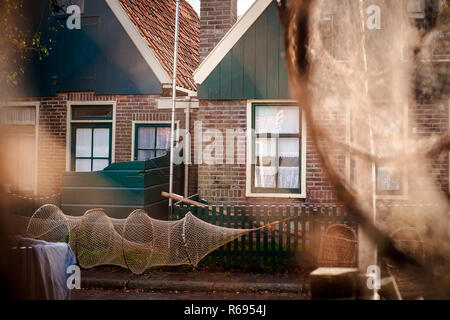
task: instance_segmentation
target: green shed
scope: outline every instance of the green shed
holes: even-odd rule
[[[168,199],[161,196],[161,191],[169,191],[169,152],[164,156],[144,161],[120,162],[111,164],[102,171],[90,172],[64,172],[62,178],[61,208],[65,214],[78,216],[84,214],[87,210],[95,208],[104,208],[109,216],[115,218],[126,218],[134,209],[144,209],[152,218],[166,219],[168,215]],[[180,193],[183,183],[182,165],[174,165],[174,193]]]

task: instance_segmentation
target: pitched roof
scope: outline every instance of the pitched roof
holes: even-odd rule
[[[176,0],[119,0],[120,4],[141,35],[145,40],[168,75],[172,78],[175,23],[176,5]],[[196,90],[196,85],[193,78],[193,73],[199,64],[200,22],[198,15],[186,0],[180,0],[178,60],[177,69],[177,86],[194,91]]]
[[[201,84],[217,66],[226,55],[255,22],[258,18],[273,1],[274,0],[256,0],[244,14],[224,36],[198,67],[194,72],[194,79],[197,84]]]

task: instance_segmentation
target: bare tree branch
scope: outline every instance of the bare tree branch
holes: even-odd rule
[[[416,267],[421,271],[427,272],[430,271],[414,258],[396,248],[392,239],[385,233],[375,226],[373,222],[368,219],[369,215],[358,204],[356,197],[348,188],[345,182],[341,179],[326,155],[326,151],[321,148],[319,139],[327,136],[323,131],[314,124],[311,107],[311,100],[308,88],[308,84],[310,76],[310,65],[308,59],[307,48],[309,37],[309,18],[311,14],[311,7],[314,0],[292,1],[288,4],[286,0],[279,1],[279,14],[283,29],[285,52],[285,56],[289,79],[296,97],[298,101],[301,101],[301,107],[308,123],[313,144],[318,153],[320,161],[324,169],[329,181],[334,188],[338,198],[346,208],[349,214],[360,226],[365,231],[372,241],[378,245],[378,249],[381,253],[397,262],[400,265],[408,265]]]

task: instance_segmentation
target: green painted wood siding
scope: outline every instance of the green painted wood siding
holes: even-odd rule
[[[93,91],[97,94],[161,94],[161,84],[136,47],[108,5],[104,0],[86,0],[82,17],[80,30],[69,30],[66,26],[68,15],[49,16],[49,1],[39,1],[25,1],[27,17],[39,17],[28,30],[39,30],[42,34],[42,39],[45,44],[50,37],[53,42],[51,54],[41,61],[35,56],[25,65],[26,71],[25,77],[16,90],[22,96],[52,96],[59,92]],[[56,33],[52,28],[58,29]]]
[[[208,77],[198,88],[198,95],[200,99],[211,100],[233,100],[256,99],[289,99],[287,76],[284,59],[281,27],[275,2],[273,2],[246,32]]]

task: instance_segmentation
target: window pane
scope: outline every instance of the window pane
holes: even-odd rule
[[[280,133],[293,134],[298,134],[299,132],[299,108],[296,106],[292,107],[278,107],[278,113],[281,120],[279,121],[281,122],[280,127]]]
[[[398,173],[394,168],[384,167],[378,167],[377,170],[377,189],[381,191],[400,191],[401,187],[400,186],[400,181]]]
[[[257,138],[255,142],[255,151],[256,161],[255,163],[259,166],[276,166],[276,152],[277,154],[276,145],[276,139],[270,138]]]
[[[270,132],[277,129],[274,121],[276,117],[276,107],[257,106],[256,108],[255,106],[255,132],[257,133],[261,133]]]
[[[80,172],[90,172],[91,170],[91,160],[89,159],[76,159],[76,164],[75,171]]]
[[[278,188],[299,188],[299,151],[300,147],[299,145],[300,141],[299,138],[280,138],[278,148],[279,165],[278,178]]]
[[[394,156],[399,152],[399,148],[398,144],[392,142],[392,137],[401,136],[404,131],[402,130],[405,126],[405,119],[401,118],[402,114],[400,113],[394,115],[381,105],[380,108],[377,112],[377,116],[373,121],[376,128],[374,134],[375,150],[378,156],[383,157],[390,157]]]
[[[0,124],[11,125],[35,125],[36,121],[36,109],[33,107],[6,107],[0,109]]]
[[[276,167],[263,167],[255,166],[255,187],[268,188],[275,188],[276,186],[275,180],[276,174]]]
[[[278,187],[281,188],[299,188],[299,168],[298,166],[296,167],[279,167],[278,172]]]
[[[18,183],[17,187],[21,190],[33,190],[34,175],[35,173],[34,168],[35,156],[35,139],[33,135],[29,135],[18,136],[17,145],[14,147],[17,148],[18,164]]]
[[[73,120],[90,118],[112,119],[113,107],[110,105],[85,105],[81,106],[72,106],[72,118]]]
[[[390,135],[397,134],[401,134],[403,126],[404,119],[402,117],[401,119],[401,114],[395,115],[393,117],[392,112],[384,108],[382,109],[377,111],[378,121],[380,122],[376,123],[382,131],[383,132],[385,132]]]
[[[109,165],[109,160],[105,159],[94,159],[93,162],[93,171],[98,171],[102,170]]]
[[[157,150],[156,153],[156,157],[160,157],[165,155],[167,153],[171,151],[165,150]]]
[[[279,138],[279,148],[278,152],[279,160],[279,167],[298,167],[299,163],[299,145],[300,141],[299,138]]]
[[[407,9],[408,13],[413,14],[421,14],[423,17],[425,14],[425,5],[424,0],[409,0],[407,3]]]
[[[297,134],[299,133],[299,108],[295,106],[290,107],[284,106],[257,106],[255,109],[255,133],[261,133],[272,132],[276,133]]]
[[[170,149],[171,132],[171,128],[167,127],[158,127],[157,130],[157,149]]]
[[[154,149],[155,147],[155,128],[153,127],[139,127],[138,130],[138,149]]]
[[[76,157],[91,157],[92,153],[92,129],[90,128],[77,128],[76,131]]]
[[[94,146],[93,157],[109,157],[109,143],[110,133],[109,129],[105,128],[97,128],[95,129],[94,130]]]
[[[138,155],[137,160],[139,161],[143,161],[149,159],[151,159],[155,157],[155,151],[153,150],[138,150]]]
[[[4,178],[3,179],[5,184],[13,186],[17,185],[16,181],[20,168],[18,158],[18,154],[15,152],[11,152],[11,150],[15,150],[17,146],[17,140],[16,136],[12,135],[8,135],[4,141],[4,150],[10,150],[10,152],[3,152],[4,162],[4,167],[9,169],[3,171]]]

